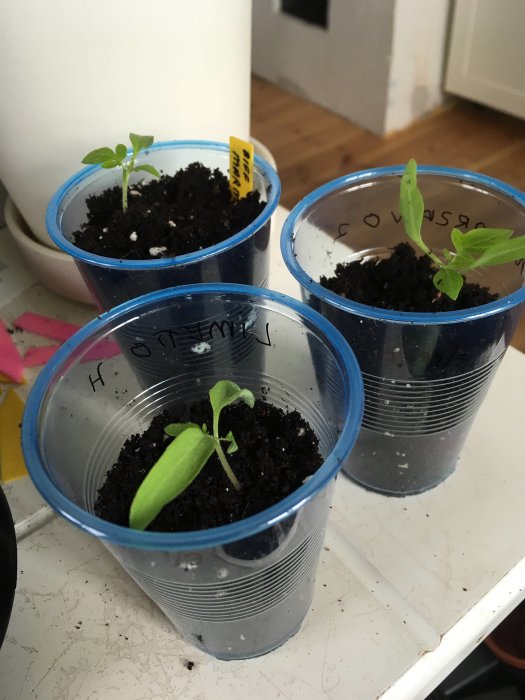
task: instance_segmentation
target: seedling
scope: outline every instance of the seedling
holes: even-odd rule
[[[87,165],[100,164],[102,168],[109,169],[118,167],[122,168],[122,207],[123,211],[127,211],[128,191],[128,184],[131,173],[141,171],[146,172],[158,178],[160,174],[155,167],[149,164],[143,163],[139,165],[135,165],[135,160],[141,150],[148,148],[153,142],[154,136],[143,136],[130,132],[129,136],[132,147],[132,151],[128,161],[128,153],[125,144],[118,144],[113,151],[110,147],[104,147],[91,151],[83,158],[82,163]]]
[[[194,423],[173,423],[165,427],[166,434],[174,438],[148,473],[136,492],[130,508],[129,522],[131,528],[143,530],[152,522],[164,506],[173,500],[185,490],[198,475],[214,452],[216,452],[222,466],[234,488],[240,491],[240,485],[229,464],[221,443],[228,443],[227,453],[232,454],[239,448],[231,431],[224,437],[219,437],[219,419],[222,409],[240,399],[253,409],[255,401],[253,393],[247,389],[242,389],[236,384],[227,380],[221,380],[210,389],[209,396],[213,414],[213,436],[208,433],[206,425],[201,427]]]
[[[525,236],[511,238],[513,231],[509,229],[479,227],[463,233],[457,228],[452,228],[451,239],[455,250],[451,252],[444,247],[439,256],[424,243],[421,232],[424,210],[423,196],[417,185],[417,162],[412,158],[407,165],[401,180],[399,206],[406,234],[434,263],[438,269],[433,278],[434,287],[456,301],[464,283],[464,274],[474,269],[492,266],[516,261],[525,257]]]

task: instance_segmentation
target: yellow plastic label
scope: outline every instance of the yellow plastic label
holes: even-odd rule
[[[241,199],[253,190],[253,168],[254,148],[253,144],[242,140],[236,137],[231,136],[229,141],[230,145],[230,170],[229,177],[230,189],[232,196],[235,200]]]
[[[21,433],[20,429],[24,407],[24,402],[12,388],[8,390],[4,400],[0,406],[0,481],[7,482],[25,476],[27,472],[21,448]]]

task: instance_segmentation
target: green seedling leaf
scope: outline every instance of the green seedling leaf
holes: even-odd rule
[[[455,227],[451,233],[452,241],[458,253],[482,253],[497,243],[504,241],[509,239],[513,233],[512,229],[489,228],[482,227],[463,233]]]
[[[229,447],[228,445],[227,452],[228,454],[232,454],[238,450],[238,446],[235,439],[233,434],[231,430],[223,440],[227,442],[229,442]]]
[[[521,236],[500,242],[484,252],[477,260],[474,267],[485,267],[508,263],[525,257],[525,236]]]
[[[472,256],[465,254],[458,254],[451,257],[444,269],[460,271],[466,271],[472,269],[476,261]]]
[[[107,147],[101,147],[103,148],[96,149],[90,152],[82,159],[82,163],[87,165],[96,164],[100,164],[108,161],[115,158],[116,154],[111,148]]]
[[[168,435],[172,437],[176,437],[180,434],[185,430],[191,427],[200,428],[197,424],[190,422],[186,423],[173,423],[168,425],[164,428],[164,432]],[[205,425],[203,431],[206,432]]]
[[[427,253],[428,249],[424,243],[421,236],[421,228],[423,219],[424,207],[423,197],[417,185],[417,165],[415,159],[410,159],[406,167],[401,180],[399,206],[406,234],[411,239],[423,250]]]
[[[118,160],[122,163],[125,159],[127,156],[127,149],[125,145],[123,144],[118,144],[115,149],[115,153]]]
[[[241,398],[251,409],[255,402],[255,398],[252,392],[247,389],[242,389],[236,384],[228,380],[221,380],[210,390],[209,394],[214,416],[213,427],[214,435],[218,438],[218,423],[221,410]]]
[[[130,527],[135,529],[144,530],[155,518],[166,504],[170,502],[183,492],[198,475],[215,450],[215,441],[210,435],[203,433],[199,427],[188,427],[173,440],[149,472],[137,491],[131,505],[129,519]]]
[[[121,165],[119,161],[115,159],[111,159],[100,164],[102,168],[107,169],[112,169]]]
[[[455,301],[458,297],[464,282],[463,276],[454,270],[447,268],[442,268],[436,272],[433,278],[433,283],[437,289],[448,296]]]
[[[129,136],[133,149],[133,156],[135,157],[142,150],[146,149],[151,146],[154,140],[154,136],[145,135],[141,135],[131,132]]]
[[[134,167],[133,170],[134,172],[141,171],[147,172],[155,177],[160,178],[160,174],[154,166],[147,164],[141,164],[139,165]]]
[[[465,234],[459,229],[454,227],[451,233],[451,239],[455,249],[458,254],[461,254],[464,250],[465,246],[464,239]]]

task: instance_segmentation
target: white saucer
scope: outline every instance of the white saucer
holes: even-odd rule
[[[45,286],[54,292],[71,300],[91,305],[94,303],[72,257],[58,250],[46,246],[36,240],[10,197],[7,195],[4,211],[6,225],[14,241],[32,273]]]

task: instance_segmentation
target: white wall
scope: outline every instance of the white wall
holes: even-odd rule
[[[326,30],[280,12],[280,0],[253,0],[252,68],[254,73],[291,91],[315,102],[378,134],[382,134],[402,128],[441,102],[442,73],[450,0],[329,0],[329,22]]]

